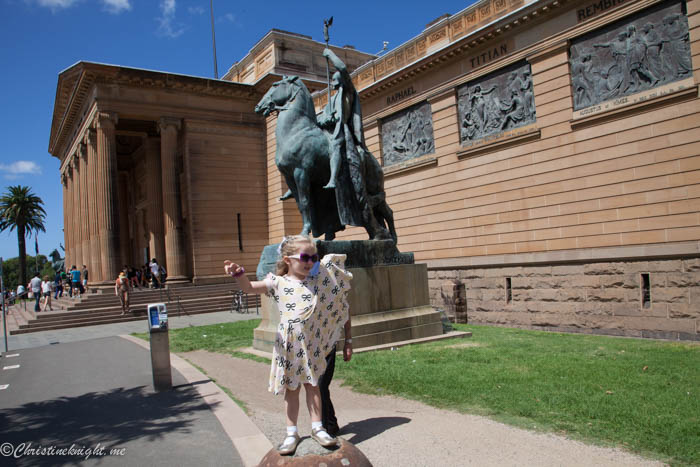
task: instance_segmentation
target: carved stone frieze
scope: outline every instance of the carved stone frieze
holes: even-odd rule
[[[536,118],[533,88],[530,66],[528,62],[521,62],[509,67],[499,70],[476,81],[468,83],[458,89],[458,110],[461,139],[461,143],[472,142],[499,133],[521,127],[535,122]]]
[[[692,76],[692,69],[687,18],[683,12],[682,2],[670,1],[648,9],[572,41],[569,53],[574,105],[574,110],[579,110],[602,102],[637,93]]]
[[[428,102],[424,102],[392,115],[382,120],[381,133],[384,167],[404,162],[434,152],[434,139],[431,107]]]

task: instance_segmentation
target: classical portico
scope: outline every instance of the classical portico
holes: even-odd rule
[[[60,74],[49,151],[60,160],[63,190],[66,266],[88,266],[92,284],[109,286],[125,265],[140,267],[155,257],[168,271],[168,286],[204,281],[219,274],[221,255],[235,258],[254,269],[257,238],[262,238],[258,231],[266,224],[266,184],[252,183],[237,170],[244,165],[263,174],[266,162],[262,148],[263,121],[251,111],[259,94],[252,86],[81,62]],[[234,245],[231,239],[237,238],[237,213],[248,229]],[[223,175],[227,187],[214,186]]]

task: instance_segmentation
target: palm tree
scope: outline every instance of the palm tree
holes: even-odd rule
[[[44,220],[46,216],[41,198],[32,193],[29,186],[9,186],[7,191],[0,199],[0,231],[17,229],[19,256],[19,274],[20,284],[27,284],[26,269],[26,253],[25,238],[27,234],[36,234],[40,231],[45,232]]]

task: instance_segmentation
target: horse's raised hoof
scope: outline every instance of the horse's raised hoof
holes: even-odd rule
[[[293,194],[291,190],[288,190],[285,194],[280,197],[279,200],[282,201],[289,199],[293,197]]]
[[[322,188],[327,189],[334,189],[336,188],[336,184],[334,182],[330,182]]]

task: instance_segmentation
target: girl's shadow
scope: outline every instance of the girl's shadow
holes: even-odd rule
[[[345,437],[351,443],[356,445],[381,433],[391,428],[410,422],[411,419],[404,417],[378,417],[349,423],[341,428],[339,435],[346,435],[350,433],[355,434],[350,438]]]

